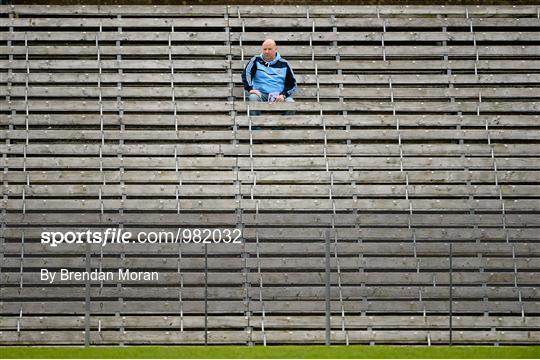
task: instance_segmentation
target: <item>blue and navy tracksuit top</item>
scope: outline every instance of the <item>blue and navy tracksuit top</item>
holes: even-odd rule
[[[278,52],[275,58],[270,62],[266,62],[263,58],[262,54],[252,57],[242,74],[242,78],[244,89],[248,92],[253,89],[258,90],[262,93],[267,94],[274,92],[280,93],[286,97],[290,97],[294,93],[297,88],[297,82],[292,69],[287,61],[281,58]]]

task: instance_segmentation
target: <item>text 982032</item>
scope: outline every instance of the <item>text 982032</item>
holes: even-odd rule
[[[52,247],[56,247],[60,245],[79,244],[87,243],[104,245],[111,244],[147,244],[188,243],[216,244],[220,243],[227,244],[242,244],[242,231],[238,228],[178,228],[175,230],[145,231],[141,231],[134,233],[123,228],[109,228],[102,230],[70,231],[43,231],[41,234],[41,243]]]

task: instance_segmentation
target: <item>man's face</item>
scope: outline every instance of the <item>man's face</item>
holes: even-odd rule
[[[264,42],[262,46],[262,52],[264,60],[268,62],[273,60],[276,56],[278,50],[276,45],[274,43],[270,42]]]

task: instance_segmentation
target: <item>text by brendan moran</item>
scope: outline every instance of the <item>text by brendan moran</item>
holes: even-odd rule
[[[52,271],[42,268],[40,272],[40,280],[50,283],[60,282],[64,281],[69,282],[103,281],[116,283],[120,282],[137,281],[159,281],[159,273],[155,271],[133,271],[129,269],[118,269],[118,271],[101,271],[97,269],[90,271],[75,271],[63,268],[58,271]]]

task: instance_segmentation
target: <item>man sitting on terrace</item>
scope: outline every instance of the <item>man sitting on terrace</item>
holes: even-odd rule
[[[276,42],[271,39],[266,39],[262,45],[262,53],[251,58],[242,73],[242,77],[244,88],[249,94],[249,101],[258,102],[286,102],[290,103],[294,102],[292,95],[295,91],[297,87],[297,82],[293,70],[287,61],[280,56]],[[250,115],[260,115],[260,111],[250,111]],[[288,111],[284,115],[292,115],[295,111]]]

